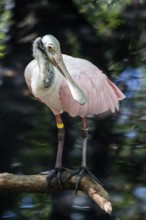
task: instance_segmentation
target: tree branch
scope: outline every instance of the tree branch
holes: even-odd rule
[[[16,192],[41,193],[45,193],[46,191],[45,187],[46,177],[48,175],[16,175],[8,173],[1,173],[0,176],[0,191],[2,192],[7,191],[12,192]],[[106,212],[110,214],[112,211],[112,206],[109,200],[109,198],[108,194],[102,186],[98,183],[86,176],[81,179],[80,185],[78,189],[84,192],[102,209]],[[76,177],[77,176],[74,176],[68,180],[66,180],[69,171],[65,171],[62,175],[62,189],[59,188],[55,177],[51,181],[49,191],[52,192],[71,190],[75,189]]]

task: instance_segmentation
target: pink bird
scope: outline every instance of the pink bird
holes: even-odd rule
[[[65,169],[62,164],[62,158],[64,139],[65,134],[63,122],[61,116],[62,112],[67,112],[71,117],[80,116],[82,120],[82,161],[80,169],[71,173],[70,177],[77,174],[76,190],[78,189],[81,178],[86,175],[98,181],[96,177],[91,173],[87,167],[86,162],[87,137],[88,133],[88,127],[86,123],[85,116],[91,115],[95,115],[110,111],[113,113],[117,110],[119,110],[119,101],[125,98],[124,94],[120,91],[114,83],[94,65],[90,61],[61,54],[59,41],[53,35],[46,35],[43,37],[38,37],[33,44],[33,53],[34,59],[27,66],[25,70],[25,79],[29,89],[34,96],[50,108],[55,116],[57,128],[58,128],[58,149],[55,167],[52,171],[42,172],[44,174],[48,174],[47,179],[47,186],[53,177],[56,177],[61,188],[61,174]]]

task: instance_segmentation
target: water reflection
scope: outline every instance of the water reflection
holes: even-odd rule
[[[28,196],[23,197],[21,201],[20,208],[24,209],[25,207],[25,209],[28,208],[33,208],[34,207],[33,203],[32,198],[30,195],[26,195]]]
[[[14,219],[17,215],[17,214],[11,211],[5,211],[2,216],[2,219],[11,219],[9,218]]]

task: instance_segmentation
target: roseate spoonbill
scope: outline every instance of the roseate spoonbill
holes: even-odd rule
[[[119,101],[125,97],[123,93],[119,90],[115,84],[109,80],[107,76],[100,71],[97,67],[87,60],[76,58],[66,55],[61,54],[59,41],[53,35],[44,35],[46,36],[36,38],[33,44],[33,53],[34,59],[27,66],[25,70],[25,80],[32,94],[51,109],[55,116],[57,128],[58,128],[58,146],[56,162],[54,169],[43,173],[48,174],[47,179],[47,186],[53,177],[57,177],[59,186],[61,186],[61,174],[65,169],[62,164],[62,158],[64,138],[65,133],[64,126],[61,116],[62,112],[68,112],[70,116],[74,117],[76,116],[80,116],[82,120],[82,160],[81,167],[78,171],[74,171],[70,176],[77,175],[76,190],[77,190],[81,179],[83,176],[88,175],[93,179],[97,180],[89,170],[86,165],[86,154],[87,142],[88,128],[86,123],[85,116],[93,114],[100,114],[109,111],[114,112],[119,109]]]

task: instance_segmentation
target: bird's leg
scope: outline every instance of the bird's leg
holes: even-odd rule
[[[60,115],[56,115],[55,117],[56,119],[56,123],[58,130],[58,146],[57,155],[56,159],[55,168],[58,169],[62,168],[62,160],[63,148],[64,142],[65,132],[64,125],[63,123]]]
[[[86,156],[87,146],[88,132],[88,127],[87,127],[85,118],[83,116],[82,121],[82,162],[81,167],[86,167]]]
[[[64,140],[65,134],[64,125],[63,123],[60,115],[56,115],[55,118],[56,119],[56,123],[58,130],[58,144],[57,155],[56,160],[55,167],[54,169],[47,172],[43,172],[42,174],[47,174],[46,187],[47,189],[49,185],[52,178],[55,177],[57,178],[58,184],[60,188],[62,188],[61,175],[63,171],[68,170],[62,166],[62,158],[63,150]]]
[[[79,170],[72,172],[72,174],[68,177],[70,178],[75,175],[77,175],[77,178],[75,188],[77,194],[78,188],[79,190],[79,185],[81,180],[84,176],[88,176],[92,179],[93,179],[98,182],[102,185],[98,179],[92,174],[86,164],[86,157],[87,145],[88,133],[88,129],[85,118],[83,116],[82,121],[82,159],[81,168]]]

